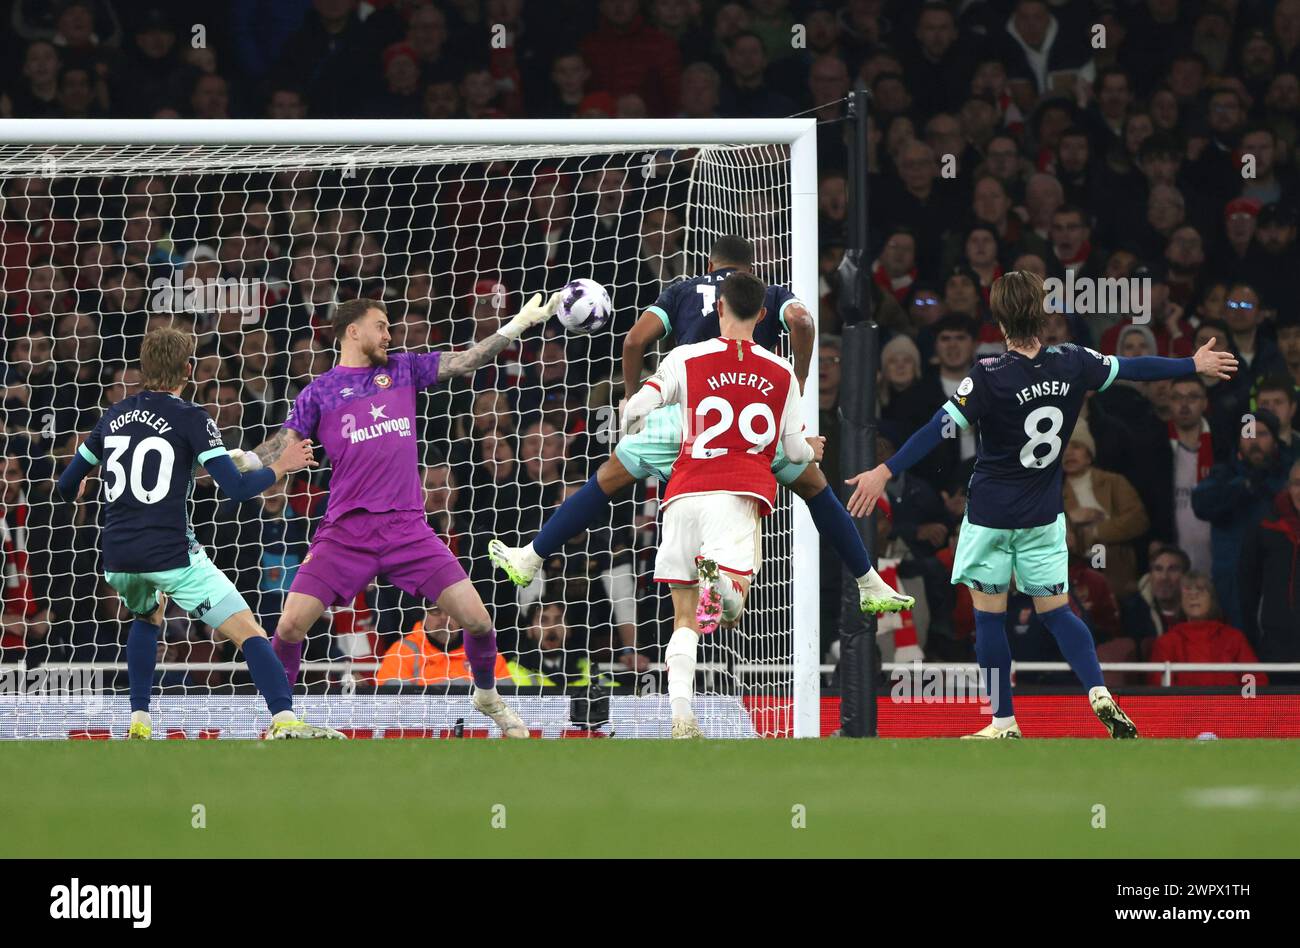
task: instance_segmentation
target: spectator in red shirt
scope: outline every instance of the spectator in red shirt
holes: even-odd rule
[[[1213,584],[1207,574],[1197,571],[1191,571],[1185,574],[1181,584],[1182,609],[1187,619],[1171,628],[1156,640],[1151,649],[1150,660],[1155,662],[1210,663],[1245,663],[1257,661],[1257,656],[1242,632],[1224,622]],[[1218,686],[1233,687],[1241,685],[1241,675],[1233,672],[1176,672],[1171,675],[1172,686],[1209,687]],[[1149,674],[1149,685],[1162,685],[1162,672],[1156,671]],[[1267,677],[1260,673],[1256,684],[1267,685]]]
[[[599,28],[582,39],[580,48],[593,76],[588,87],[605,90],[616,96],[626,93],[638,93],[645,102],[652,117],[668,117],[677,113],[681,69],[679,48],[667,34],[649,25],[641,15],[639,0],[601,0],[599,7],[601,16]]]

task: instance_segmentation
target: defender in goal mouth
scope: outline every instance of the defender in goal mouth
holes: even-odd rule
[[[760,517],[772,513],[777,489],[771,466],[779,443],[789,460],[801,465],[820,459],[825,439],[804,437],[798,386],[790,363],[754,343],[754,327],[764,314],[765,284],[750,273],[732,273],[720,286],[720,336],[675,348],[628,403],[621,422],[626,433],[637,433],[656,409],[673,411],[702,424],[691,424],[663,501],[663,533],[655,564],[655,581],[672,585],[675,629],[665,653],[674,738],[702,737],[690,701],[700,635],[712,634],[721,622],[738,620],[759,562]]]
[[[637,432],[621,438],[614,452],[600,467],[594,476],[554,512],[531,543],[514,549],[495,539],[489,545],[489,557],[518,586],[528,586],[546,559],[563,548],[566,541],[596,525],[614,497],[637,481],[653,476],[670,485],[674,469],[688,449],[682,444],[683,414],[678,407],[663,406],[652,412]],[[718,338],[722,332],[717,298],[721,284],[735,273],[752,275],[754,245],[743,237],[730,235],[719,238],[711,247],[708,273],[667,285],[654,304],[644,312],[625,340],[623,351],[623,383],[629,395],[638,383],[646,348],[661,337],[672,336],[676,344],[693,344]],[[865,614],[896,612],[912,608],[915,600],[892,589],[874,568],[853,521],[815,461],[794,459],[777,446],[771,460],[771,474],[803,499],[819,532],[828,539],[858,582],[860,610]],[[764,286],[761,315],[751,327],[750,338],[765,349],[776,350],[783,327],[790,332],[797,394],[803,391],[813,347],[813,323],[806,306],[784,287]]]

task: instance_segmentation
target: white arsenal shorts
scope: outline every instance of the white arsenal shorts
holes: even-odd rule
[[[672,500],[663,515],[663,528],[655,564],[655,581],[677,584],[698,582],[697,560],[702,557],[712,559],[724,570],[739,575],[754,575],[759,570],[761,551],[760,505],[750,497],[724,493],[686,495]]]

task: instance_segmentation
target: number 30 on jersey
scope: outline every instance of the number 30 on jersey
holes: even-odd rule
[[[131,437],[118,435],[104,438],[104,444],[109,453],[104,463],[109,478],[105,480],[105,499],[109,502],[115,501],[129,485],[133,497],[142,504],[153,504],[163,499],[168,493],[175,457],[171,444],[162,437],[152,436],[139,441],[131,453],[129,461],[129,474],[121,462],[121,457],[131,446]],[[159,459],[156,480],[152,487],[146,488],[143,482],[143,462],[150,452],[157,452]]]

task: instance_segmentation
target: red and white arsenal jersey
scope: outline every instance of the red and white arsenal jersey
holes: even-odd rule
[[[655,374],[645,384],[658,390],[665,404],[678,404],[682,413],[682,443],[663,502],[665,508],[676,498],[693,494],[726,493],[754,497],[765,516],[774,509],[776,482],[771,470],[779,438],[790,461],[802,464],[814,456],[803,434],[799,389],[790,363],[751,341],[717,338],[698,343],[678,346],[662,360]]]

